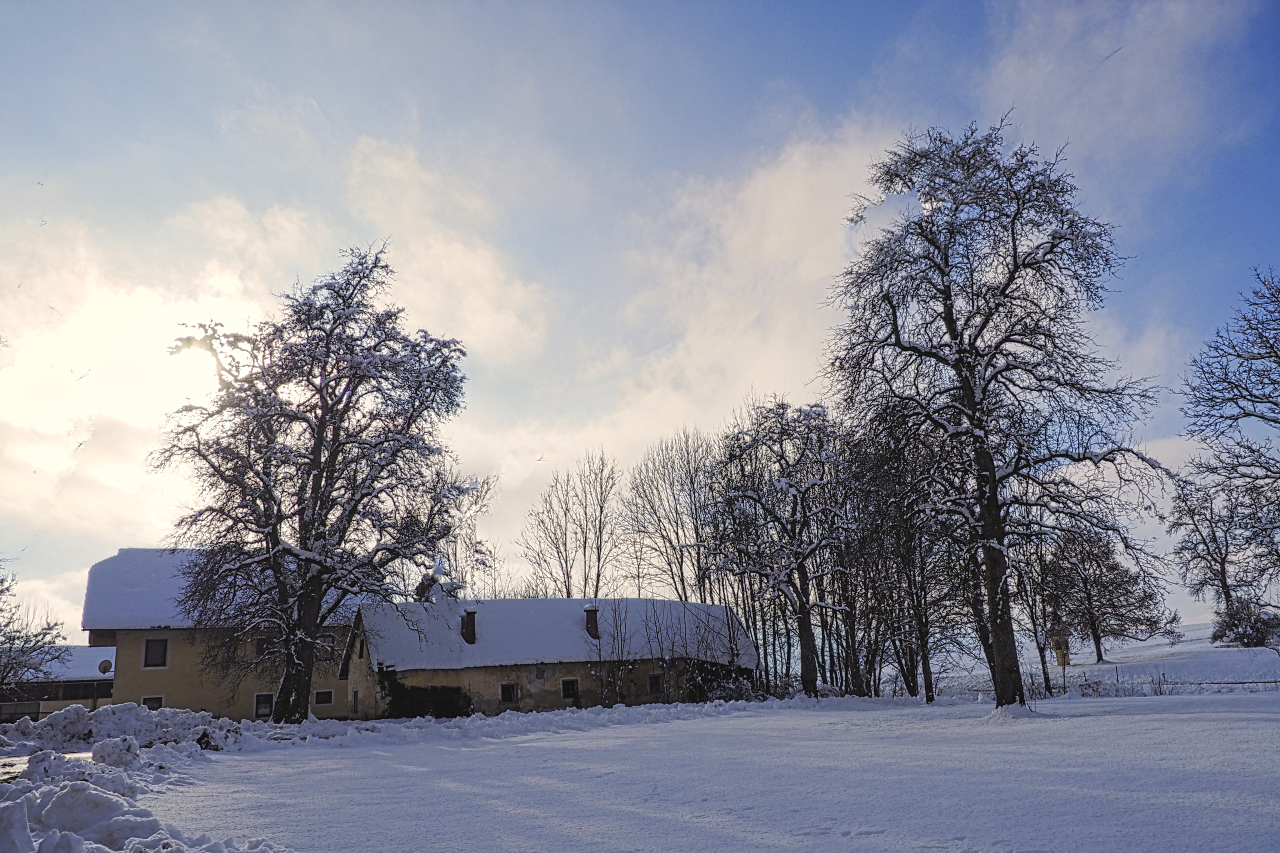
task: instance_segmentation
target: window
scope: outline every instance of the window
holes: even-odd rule
[[[365,656],[365,640],[361,637],[359,644],[359,648],[358,659],[364,660]]]
[[[254,694],[255,706],[254,714],[255,718],[266,718],[271,716],[273,705],[273,694],[269,693]]]
[[[314,705],[333,705],[333,690],[324,690],[322,691],[316,691]]]
[[[141,704],[149,710],[152,711],[156,711],[163,707],[163,696],[152,696],[150,697],[143,697]]]
[[[267,637],[257,637],[254,641],[254,654],[255,658],[260,658],[265,657],[269,649],[269,641]]]
[[[562,698],[568,700],[577,700],[579,697],[579,680],[575,678],[573,679],[561,679],[562,694]]]
[[[144,658],[143,667],[148,668],[161,668],[167,666],[168,639],[146,639],[144,646]]]
[[[353,691],[352,706],[352,714],[359,714],[360,710],[360,698],[358,689]]]
[[[504,683],[500,685],[500,704],[516,704],[518,696],[517,685],[513,683]]]
[[[663,693],[663,676],[660,674],[651,674],[648,680],[649,694],[654,695]]]

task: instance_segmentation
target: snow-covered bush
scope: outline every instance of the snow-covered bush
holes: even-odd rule
[[[1280,645],[1280,615],[1248,601],[1236,600],[1215,615],[1213,631],[1210,640],[1215,643],[1227,643],[1249,648],[1275,647]]]

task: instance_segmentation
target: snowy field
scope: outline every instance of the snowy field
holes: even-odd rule
[[[1107,652],[1105,664],[1093,664],[1095,657],[1092,647],[1083,648],[1078,645],[1073,651],[1072,658],[1076,665],[1068,668],[1069,684],[1086,675],[1093,680],[1104,681],[1116,679],[1140,683],[1155,679],[1187,687],[1209,682],[1280,681],[1280,655],[1268,648],[1255,649],[1215,647],[1208,642],[1213,626],[1208,623],[1194,623],[1182,626],[1183,640],[1172,646],[1164,640],[1128,644]],[[1051,666],[1051,674],[1059,678],[1060,670]]]
[[[1184,644],[1144,643],[1111,653],[1107,664],[1071,667],[1069,681],[1110,679],[1121,693],[1113,698],[1056,698],[1014,711],[955,695],[927,708],[910,699],[831,699],[604,709],[461,719],[347,723],[320,720],[294,727],[222,720],[171,708],[152,713],[131,705],[109,706],[91,714],[74,707],[39,722],[0,726],[0,761],[22,777],[0,785],[0,852],[101,853],[106,850],[233,851],[668,851],[828,850],[867,851],[1280,851],[1280,692],[1274,684],[1205,685],[1199,681],[1274,681],[1280,658],[1272,651],[1215,648],[1191,625]],[[1162,695],[1134,695],[1156,678]]]
[[[1230,851],[1280,849],[1280,693],[1042,701],[1034,716],[993,715],[989,704],[925,708],[848,700],[827,701],[815,708],[758,706],[712,718],[625,724],[578,731],[396,743],[394,737],[373,737],[349,746],[307,745],[247,755],[221,754],[191,771],[196,784],[142,797],[140,804],[188,831],[258,837],[301,851],[344,853],[359,850],[641,851],[834,850],[865,851]]]

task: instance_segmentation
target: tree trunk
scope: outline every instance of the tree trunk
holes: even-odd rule
[[[301,644],[296,654],[288,657],[273,707],[272,721],[279,723],[299,723],[306,720],[310,709],[310,698],[312,678],[314,666],[314,644]]]
[[[1224,611],[1229,610],[1232,604],[1232,599],[1226,561],[1220,561],[1218,565],[1218,580],[1222,601]]]
[[[993,545],[983,546],[984,579],[990,625],[992,661],[991,675],[996,706],[1001,707],[1015,704],[1026,705],[1017,652],[1016,635],[1012,617],[1010,595],[1007,580],[1007,559],[1002,549]]]
[[[995,665],[990,632],[983,595],[982,587],[980,583],[974,585],[972,591],[968,596],[969,609],[974,623],[974,627],[990,672],[994,670]]]
[[[900,671],[903,677],[904,687],[908,695],[912,697],[918,697],[919,693],[918,666],[918,657],[916,648],[909,644],[903,643],[900,650],[901,666]]]
[[[1036,645],[1041,666],[1045,689],[1047,696],[1052,697],[1053,693],[1050,672],[1047,664],[1046,647],[1037,636],[1036,641]]]
[[[806,695],[813,697],[818,695],[817,650],[811,611],[807,607],[802,609],[797,618],[800,647],[801,685]]]
[[[930,659],[928,630],[926,626],[918,630],[918,639],[920,664],[926,703],[931,704],[935,698],[935,693]]]
[[[1046,657],[1046,644],[1042,628],[1042,622],[1037,615],[1037,609],[1042,600],[1038,595],[1033,595],[1027,588],[1021,577],[1018,584],[1023,591],[1026,602],[1026,609],[1030,618],[1033,640],[1036,647],[1042,671],[1046,696],[1053,697],[1052,685]]]
[[[299,622],[295,629],[295,636],[285,640],[292,647],[286,657],[285,666],[272,710],[272,721],[279,723],[299,723],[306,720],[310,711],[311,688],[314,669],[316,640],[319,634],[319,615],[321,603],[318,578],[312,586],[317,587],[300,594],[298,604]]]

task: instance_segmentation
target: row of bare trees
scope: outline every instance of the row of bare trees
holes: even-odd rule
[[[1081,214],[1060,154],[1043,159],[1033,145],[1006,146],[1003,124],[982,133],[973,125],[956,137],[938,129],[907,137],[870,170],[877,199],[861,199],[851,218],[860,223],[869,209],[900,199],[896,220],[863,243],[861,254],[838,279],[831,300],[847,315],[829,343],[830,405],[793,406],[777,398],[754,405],[714,441],[685,432],[654,447],[637,468],[618,504],[615,554],[641,578],[657,577],[675,597],[721,598],[739,609],[756,637],[769,690],[797,674],[804,692],[875,693],[887,665],[911,691],[934,695],[936,660],[970,630],[987,665],[998,705],[1025,701],[1016,634],[1027,614],[1016,593],[1021,584],[1046,619],[1085,626],[1099,653],[1104,637],[1166,629],[1177,616],[1163,612],[1149,552],[1129,533],[1133,507],[1148,501],[1163,471],[1136,448],[1130,432],[1155,399],[1147,383],[1117,375],[1117,366],[1099,356],[1084,326],[1086,313],[1102,304],[1106,281],[1120,264],[1109,225]],[[1055,587],[1029,583],[1016,554],[1053,553]],[[526,554],[536,567],[547,560],[542,544],[526,540]],[[529,516],[534,531],[544,518],[541,508]]]
[[[934,699],[940,674],[973,655],[991,666],[993,631],[970,531],[958,519],[938,511],[931,476],[935,461],[920,438],[906,430],[902,411],[888,411],[862,423],[822,405],[795,406],[776,398],[751,404],[717,436],[687,430],[657,441],[626,476],[619,476],[608,512],[617,538],[594,595],[635,594],[726,605],[739,616],[759,657],[758,690],[781,695],[799,688],[810,694],[878,695],[892,683],[910,695]],[[1038,648],[1046,691],[1053,692],[1046,655],[1051,631],[1065,630],[1092,644],[1100,660],[1105,641],[1168,634],[1177,618],[1163,605],[1163,588],[1147,553],[1121,535],[1115,518],[1105,530],[1048,520],[1043,512],[1038,522],[1020,518],[1010,539],[1011,620]],[[596,452],[578,464],[616,470],[616,464]],[[530,514],[524,547],[537,547],[531,535],[546,497]],[[581,595],[560,586],[542,594]]]

